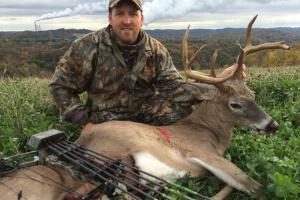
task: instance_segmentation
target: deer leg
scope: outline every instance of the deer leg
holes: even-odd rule
[[[222,157],[215,155],[211,155],[211,153],[209,157],[206,156],[210,154],[203,154],[203,156],[199,157],[189,157],[188,160],[193,164],[197,166],[205,168],[230,186],[238,190],[252,195],[256,195],[259,194],[259,190],[261,186],[262,185],[247,175],[235,165]]]
[[[223,189],[214,196],[211,198],[214,200],[222,200],[226,198],[234,189],[235,188],[230,187],[232,186],[226,185]]]

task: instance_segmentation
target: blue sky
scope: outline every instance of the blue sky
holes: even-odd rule
[[[212,29],[230,27],[245,27],[250,19],[255,15],[259,13],[259,17],[254,27],[300,27],[300,0],[202,0],[146,0],[144,3],[144,12],[146,23],[143,29],[165,29],[169,28],[174,29],[184,29],[189,23],[194,28],[207,28]],[[101,28],[107,25],[107,5],[108,0],[61,0],[57,1],[49,0],[10,0],[8,1],[0,0],[0,31],[12,31],[33,30],[35,20],[44,19],[38,22],[41,26],[43,30],[63,28],[84,28],[94,30]]]

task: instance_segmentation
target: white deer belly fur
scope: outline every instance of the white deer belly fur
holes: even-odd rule
[[[141,170],[153,175],[161,178],[165,180],[175,180],[179,178],[182,178],[187,172],[185,171],[176,169],[172,167],[161,161],[149,153],[147,152],[140,152],[133,155],[133,156],[135,160],[135,165]],[[140,174],[144,177],[150,179],[152,178],[146,175],[142,174]]]

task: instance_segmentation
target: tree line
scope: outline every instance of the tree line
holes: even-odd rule
[[[58,61],[73,41],[78,37],[91,31],[87,30],[69,30],[61,29],[54,31],[32,32],[29,31],[0,35],[0,76],[17,76],[22,77],[48,74],[52,74]],[[194,65],[194,69],[204,68],[208,68],[212,52],[216,49],[218,49],[217,67],[222,67],[230,65],[235,62],[236,57],[239,53],[239,49],[236,43],[244,44],[245,38],[244,29],[230,30],[223,31],[195,31],[191,36],[189,40],[189,51],[191,55],[202,45],[206,44],[207,46],[200,55]],[[289,33],[283,34],[281,30],[274,29],[259,29],[254,31],[253,40],[253,44],[257,44],[265,42],[271,42],[284,40],[292,47],[290,51],[276,50],[263,51],[247,56],[244,63],[249,67],[260,67],[289,66],[300,65],[300,35]],[[171,54],[175,66],[180,70],[182,69],[182,38],[181,34],[185,31],[158,30],[160,31],[150,31],[148,32],[163,43]]]

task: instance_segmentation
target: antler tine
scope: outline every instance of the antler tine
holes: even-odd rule
[[[189,24],[184,35],[183,40],[183,63],[185,72],[187,69],[188,71],[188,66],[189,68],[188,63],[188,41],[187,43],[188,39],[190,30],[190,26]]]
[[[238,44],[240,48],[240,52],[238,57],[237,58],[237,67],[234,73],[233,78],[236,79],[240,79],[242,77],[243,69],[243,59],[245,55],[245,51],[244,50],[241,46],[242,45]]]
[[[264,43],[259,45],[253,46],[252,43],[252,27],[258,16],[257,14],[253,19],[249,22],[247,30],[247,43],[244,49],[245,55],[246,55],[265,49],[282,49],[286,50],[290,49],[290,47],[284,44],[284,41],[271,43]]]
[[[211,68],[211,73],[209,74],[213,77],[216,77],[216,72],[215,71],[216,67],[216,63],[217,55],[218,50],[216,49],[213,54],[211,58],[210,64]]]
[[[261,50],[268,49],[279,49],[288,50],[291,48],[283,43],[285,42],[283,42],[265,43],[254,46],[252,44],[252,27],[258,16],[257,14],[253,19],[249,22],[246,35],[246,45],[244,48],[239,44],[238,44],[241,50],[241,51],[238,57],[237,58],[237,64],[238,66],[233,77],[237,79],[241,78],[242,77],[243,67],[243,59],[246,55],[257,52]]]
[[[249,22],[247,30],[246,39],[247,37],[247,43],[245,44],[249,45],[252,45],[252,27],[258,16],[259,15],[255,15],[251,21]]]
[[[196,59],[202,50],[202,49],[206,47],[205,43],[204,45],[201,46],[194,54],[190,60],[189,63],[190,66],[194,66],[193,65],[196,60]]]
[[[184,35],[183,42],[183,62],[185,71],[191,71],[191,68],[194,63],[196,60],[201,51],[206,45],[202,45],[195,53],[189,61],[188,54],[188,41],[190,30],[190,25],[188,25],[187,29]]]
[[[283,41],[279,42],[269,43],[265,43],[258,45],[249,47],[243,50],[245,51],[245,55],[247,55],[261,50],[268,49],[279,49],[288,50],[291,48],[285,44],[284,43]]]
[[[246,45],[244,49],[239,43],[238,46],[240,47],[241,51],[238,57],[237,58],[237,64],[238,66],[233,77],[237,79],[241,78],[242,77],[243,69],[243,59],[247,52],[247,51],[245,50],[250,49],[253,47],[252,44],[252,29],[253,25],[256,20],[258,16],[259,15],[255,15],[249,23],[247,28],[246,37]]]
[[[187,77],[204,83],[211,84],[215,85],[223,82],[227,80],[232,77],[233,74],[225,75],[221,77],[211,77],[208,75],[207,74],[196,71],[191,70],[191,67],[192,65],[195,61],[197,57],[200,54],[201,50],[207,45],[202,45],[196,52],[192,57],[190,61],[188,58],[188,39],[190,30],[190,26],[188,26],[183,38],[183,62],[185,73]],[[216,60],[216,55],[214,59]]]

